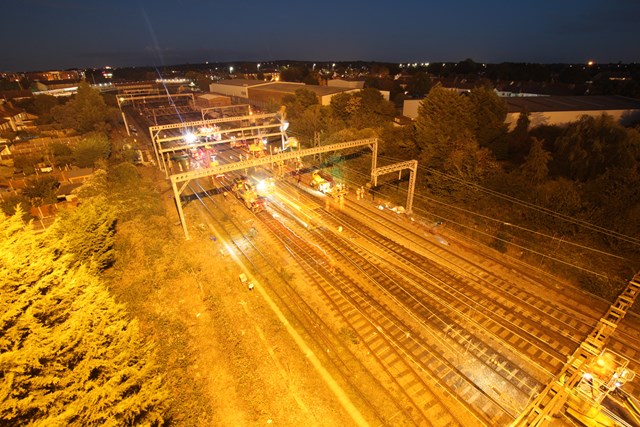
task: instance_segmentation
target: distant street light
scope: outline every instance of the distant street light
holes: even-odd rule
[[[230,66],[229,69],[230,74],[233,73],[234,67],[232,66]]]

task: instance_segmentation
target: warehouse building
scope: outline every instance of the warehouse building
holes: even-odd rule
[[[605,113],[611,116],[622,124],[627,125],[636,121],[640,120],[640,100],[619,96],[525,96],[521,97],[509,97],[503,98],[507,104],[508,112],[505,121],[512,129],[523,111],[529,112],[530,128],[542,125],[561,125],[578,120],[583,115],[595,117]],[[404,100],[403,115],[412,119],[417,118],[419,106],[422,100]]]
[[[241,79],[234,79],[230,80],[222,80],[216,83],[210,84],[210,92],[228,96],[231,98],[234,103],[249,103],[260,107],[272,103],[281,104],[283,96],[294,94],[297,89],[306,89],[317,95],[320,105],[329,105],[332,97],[341,93],[349,93],[358,92],[360,89],[311,85],[306,85],[303,83],[279,82],[266,82],[261,80]]]

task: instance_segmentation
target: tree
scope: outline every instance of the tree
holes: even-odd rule
[[[604,114],[598,117],[584,116],[577,121],[568,125],[563,134],[557,141],[556,168],[562,175],[574,180],[585,181],[595,179],[609,169],[619,168],[626,169],[634,167],[640,160],[640,134],[632,129],[626,129],[615,121],[611,116]]]
[[[313,81],[312,85],[313,84],[317,84],[317,81],[311,76],[310,78],[310,71],[308,67],[302,65],[298,66],[293,66],[285,67],[281,70],[280,77],[282,81],[291,82],[300,82]]]
[[[545,181],[547,178],[549,170],[548,166],[551,156],[543,147],[543,143],[540,139],[533,138],[530,151],[524,163],[521,167],[521,172],[524,178],[535,184],[539,184]]]
[[[469,97],[476,120],[476,128],[475,133],[477,141],[481,147],[491,147],[503,139],[507,132],[507,127],[505,123],[507,112],[507,105],[505,101],[499,97],[492,88],[481,86],[473,89],[470,94]]]
[[[291,124],[291,129],[297,136],[299,135],[302,142],[308,142],[312,141],[315,133],[325,131],[327,128],[327,122],[329,118],[329,112],[328,108],[317,104],[308,107],[296,121]]]
[[[23,190],[23,195],[31,199],[33,204],[37,206],[49,203],[55,203],[57,200],[56,192],[59,185],[57,179],[49,175],[44,175],[36,178],[27,180],[25,187]]]
[[[414,130],[412,126],[395,126],[391,125],[383,128],[380,136],[379,147],[379,154],[385,155],[389,155],[403,159],[410,159],[416,157],[417,151]]]
[[[0,199],[0,211],[8,216],[15,215],[19,208],[22,207],[22,208],[30,206],[30,201],[22,194],[12,194],[8,195],[3,195]],[[29,213],[23,210],[20,210],[23,216],[23,220],[28,221],[30,217]]]
[[[74,150],[74,157],[78,166],[83,167],[93,167],[98,160],[107,159],[111,152],[111,145],[109,139],[103,134],[97,133],[93,133],[88,135],[78,143]]]
[[[75,97],[64,104],[52,108],[51,112],[56,123],[65,128],[70,128],[82,133],[86,133],[94,131],[107,132],[113,124],[117,123],[118,118],[117,109],[108,107],[100,93],[85,82],[81,82],[78,87],[78,91]]]
[[[66,144],[59,142],[55,142],[49,145],[49,152],[51,156],[52,163],[56,166],[61,167],[73,163],[74,159],[72,149]]]
[[[286,107],[287,116],[292,122],[299,118],[309,106],[319,104],[319,101],[315,93],[307,89],[297,89],[293,95],[286,95],[283,99],[283,103]]]
[[[423,97],[428,93],[432,86],[431,78],[428,73],[424,72],[419,72],[414,74],[408,84],[407,89],[409,95],[416,97]]]
[[[34,101],[33,106],[34,112],[38,117],[38,123],[50,123],[52,119],[51,111],[54,107],[58,105],[58,101],[56,97],[49,95],[38,95],[34,97]]]
[[[205,74],[195,71],[187,71],[185,74],[185,78],[190,79],[195,82],[195,83],[200,90],[204,92],[209,92],[209,86],[212,81],[207,78]]]
[[[395,109],[392,104],[384,99],[380,91],[372,88],[368,88],[352,94],[353,103],[349,125],[360,129],[369,128],[378,128],[392,122],[395,116]]]
[[[114,260],[114,239],[116,220],[116,210],[103,195],[85,200],[75,209],[65,210],[60,213],[59,217],[51,228],[47,230],[47,237],[53,241],[60,241],[59,247],[73,258],[68,262],[73,266],[85,265],[92,273],[99,273],[111,266]]]
[[[524,110],[519,115],[514,129],[510,132],[508,140],[508,145],[509,159],[516,164],[521,164],[523,161],[530,148],[531,142],[531,138],[529,132],[530,121],[529,116],[530,115],[528,111]]]
[[[35,173],[37,164],[42,161],[42,157],[40,155],[30,154],[32,155],[25,154],[23,155],[15,155],[13,163],[15,169],[19,170],[25,174],[28,175]]]
[[[162,424],[168,396],[161,377],[157,373],[157,363],[153,348],[145,342],[136,322],[128,319],[124,307],[115,303],[104,285],[83,267],[72,267],[71,259],[56,241],[44,240],[29,227],[25,227],[18,215],[10,217],[0,214],[0,284],[0,375],[3,384],[0,390],[0,417],[6,425],[59,425],[80,426],[103,425],[135,425],[158,426]]]
[[[359,129],[372,128],[379,128],[393,121],[395,114],[395,110],[392,104],[384,99],[382,95],[378,90],[372,88],[368,88],[353,94],[343,93],[332,97],[330,105],[331,116],[335,122],[332,126],[335,129],[341,129],[347,126]]]
[[[334,128],[341,129],[346,126],[350,116],[349,106],[349,102],[351,99],[351,95],[347,93],[341,93],[332,97],[330,103],[330,108],[333,125]]]
[[[452,149],[455,142],[472,138],[475,125],[475,120],[472,114],[472,108],[468,98],[460,95],[454,91],[449,90],[437,85],[431,90],[426,98],[421,102],[415,123],[417,144],[422,153],[422,157],[429,164],[436,166],[442,166]]]

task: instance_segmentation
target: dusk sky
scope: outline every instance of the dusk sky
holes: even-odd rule
[[[12,1],[2,0],[0,26],[0,71],[25,71],[112,66],[134,66],[237,61],[299,60],[319,61],[456,62],[470,58],[477,62],[496,63],[500,62],[583,63],[591,59],[601,63],[640,62],[640,0],[518,0],[514,1],[474,0],[336,1],[172,0],[30,0]]]

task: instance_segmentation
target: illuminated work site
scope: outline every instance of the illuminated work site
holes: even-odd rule
[[[589,315],[572,313],[572,306],[561,291],[543,285],[552,278],[468,245],[452,242],[442,221],[418,216],[412,210],[418,161],[393,162],[379,156],[379,141],[375,138],[323,144],[318,139],[303,147],[295,136],[289,135],[286,108],[269,114],[245,104],[203,109],[199,120],[158,124],[159,113],[153,113],[149,132],[156,162],[172,186],[176,209],[186,239],[190,239],[196,224],[188,224],[196,211],[199,225],[221,241],[237,263],[240,286],[263,286],[264,276],[275,264],[254,239],[260,234],[274,250],[287,252],[306,274],[305,286],[316,288],[325,303],[375,360],[391,404],[402,424],[445,426],[454,425],[571,426],[638,425],[640,418],[635,397],[640,389],[633,371],[638,369],[639,337],[621,323],[640,291],[640,278],[636,275],[613,304]],[[397,205],[375,197],[381,180],[395,179],[405,194]],[[298,310],[304,310],[304,295],[291,296],[291,288],[284,298]],[[278,293],[291,283],[263,290]],[[319,316],[312,322],[325,322]]]

